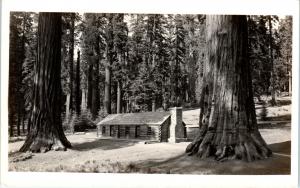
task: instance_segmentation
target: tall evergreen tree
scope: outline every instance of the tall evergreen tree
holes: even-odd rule
[[[180,15],[176,15],[175,18],[175,37],[173,43],[174,54],[173,59],[173,68],[172,73],[173,71],[172,80],[173,85],[172,90],[172,101],[175,106],[179,106],[183,104],[184,100],[184,97],[187,85],[186,86],[187,74],[184,69],[185,65],[185,42],[185,35],[186,35],[185,31],[183,27],[183,17]]]
[[[276,85],[278,85],[280,90],[285,91],[287,91],[291,96],[292,90],[292,81],[291,83],[292,77],[291,71],[292,69],[292,20],[292,16],[286,16],[286,17],[280,20],[279,25],[278,31],[279,35],[280,51],[280,57],[277,58],[276,77]]]
[[[186,152],[190,155],[197,155],[198,157],[205,158],[212,156],[221,161],[229,159],[242,159],[248,161],[269,157],[272,153],[258,131],[252,91],[250,68],[248,60],[247,46],[247,23],[246,16],[235,16],[209,15],[206,19],[207,32],[206,36],[208,55],[207,53],[208,60],[205,65],[200,103],[200,110],[199,133],[192,143],[186,148]]]
[[[62,128],[61,117],[61,84],[60,75],[61,63],[60,59],[61,53],[61,13],[39,13],[38,30],[38,35],[37,62],[35,63],[34,70],[35,74],[34,77],[33,110],[31,118],[32,123],[30,131],[23,145],[20,150],[24,152],[29,150],[34,152],[45,151],[57,146],[67,148],[72,146],[65,136]]]
[[[83,72],[83,78],[81,83],[83,90],[83,96],[86,95],[87,107],[92,113],[95,119],[98,114],[100,107],[100,89],[99,91],[100,83],[100,70],[103,63],[103,58],[105,51],[105,40],[106,42],[105,35],[106,25],[106,20],[103,14],[86,13],[84,16],[84,23],[82,26],[82,59],[81,68]],[[81,106],[85,106],[84,104]]]
[[[9,69],[9,114],[10,136],[13,136],[14,125],[17,129],[17,135],[21,135],[21,124],[24,133],[25,127],[25,120],[27,115],[30,110],[30,106],[31,90],[30,84],[32,83],[32,79],[27,75],[31,75],[32,71],[32,63],[35,59],[34,55],[33,50],[35,44],[34,39],[35,33],[34,35],[33,23],[34,13],[24,12],[12,12],[10,16],[10,50],[9,62],[10,60]]]

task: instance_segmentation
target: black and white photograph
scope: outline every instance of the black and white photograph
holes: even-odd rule
[[[1,131],[7,135],[7,140],[3,140],[7,145],[7,169],[9,173],[32,173],[30,172],[69,174],[106,174],[157,175],[161,176],[184,175],[240,175],[292,175],[292,144],[299,144],[291,138],[292,132],[298,124],[292,122],[294,101],[294,84],[299,85],[299,80],[295,83],[293,67],[297,62],[293,62],[294,48],[294,25],[295,16],[291,14],[227,14],[187,13],[146,13],[125,12],[67,11],[63,12],[59,11],[30,11],[10,10],[8,19],[7,70],[7,104],[6,108],[7,128]]]

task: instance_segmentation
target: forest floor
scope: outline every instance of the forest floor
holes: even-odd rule
[[[106,138],[98,138],[95,131],[71,135],[67,135],[67,137],[74,147],[65,151],[52,151],[45,153],[25,153],[21,154],[16,152],[24,142],[23,138],[9,140],[9,171],[39,171],[58,172],[62,171],[69,172],[109,172],[132,173],[142,173],[209,174],[290,174],[291,148],[291,105],[289,97],[284,97],[280,99],[278,106],[273,107],[263,104],[256,105],[259,126],[261,134],[273,152],[273,156],[267,159],[253,162],[234,161],[218,162],[212,159],[201,160],[192,156],[188,156],[184,153],[185,149],[189,142],[183,142],[174,144],[170,143],[156,143],[146,144],[140,140],[126,140]],[[191,124],[198,122],[199,109],[185,110],[182,117]]]

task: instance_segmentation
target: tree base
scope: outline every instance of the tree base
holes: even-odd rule
[[[25,142],[19,151],[22,152],[30,151],[34,153],[38,153],[39,152],[44,153],[51,150],[60,151],[66,151],[67,149],[72,147],[70,142],[65,138],[64,139],[54,138],[56,137],[50,138],[44,138],[38,137],[28,136]]]
[[[253,133],[239,133],[237,139],[234,143],[215,143],[214,139],[217,133],[208,132],[203,136],[200,134],[195,138],[193,142],[188,145],[186,149],[186,152],[189,156],[194,155],[202,159],[206,158],[213,157],[218,161],[222,162],[222,161],[238,159],[236,160],[243,160],[249,162],[256,160],[264,159],[269,157],[272,155],[272,151],[268,148],[265,142],[258,131],[254,131]]]

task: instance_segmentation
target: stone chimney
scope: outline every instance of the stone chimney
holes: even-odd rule
[[[173,107],[175,108],[170,108],[171,116],[170,132],[170,136],[168,140],[168,142],[175,143],[186,140],[184,132],[185,127],[184,126],[182,120],[182,107]]]

